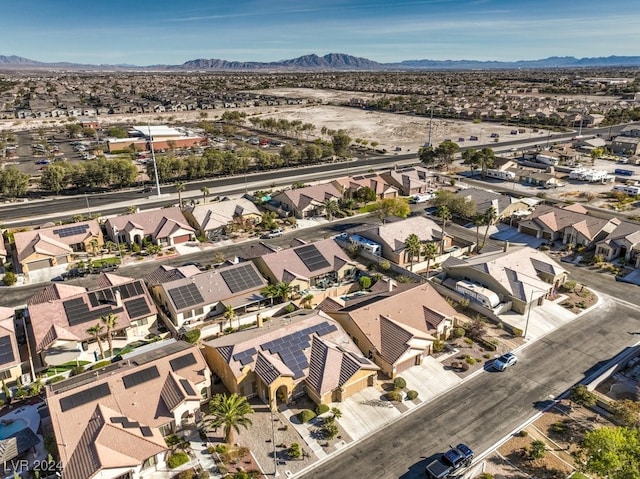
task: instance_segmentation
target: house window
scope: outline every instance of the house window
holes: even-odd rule
[[[148,318],[143,318],[137,321],[137,326],[141,326],[146,325],[149,323],[149,318],[147,317]]]
[[[143,470],[151,467],[155,467],[157,464],[157,460],[156,456],[151,456],[143,462],[142,467]]]
[[[193,310],[190,310],[183,313],[183,316],[186,320],[187,318],[191,318],[195,315],[194,314]]]
[[[0,380],[5,380],[10,379],[11,375],[9,370],[4,370],[6,371],[0,371]]]
[[[204,308],[197,308],[195,311],[195,315],[197,316],[205,314],[204,313]]]
[[[159,427],[159,430],[162,436],[165,437],[173,433],[174,429],[174,424],[172,420],[171,422],[163,425]]]

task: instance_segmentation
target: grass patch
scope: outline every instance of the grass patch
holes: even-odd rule
[[[66,363],[62,365],[48,368],[46,372],[47,377],[49,377],[69,371],[74,368],[78,366],[85,366],[91,363],[88,361],[78,361],[77,364],[74,360],[73,362]]]
[[[362,214],[366,213],[370,213],[376,210],[377,205],[376,203],[373,203],[366,205],[358,209],[358,212]]]
[[[98,268],[105,266],[116,264],[118,265],[120,264],[120,260],[116,257],[111,257],[113,258],[105,258],[91,261],[91,267]]]

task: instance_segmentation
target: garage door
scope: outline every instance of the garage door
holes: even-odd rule
[[[28,263],[27,267],[29,271],[33,271],[50,267],[50,260],[48,259],[43,259],[41,260],[35,261]]]
[[[188,235],[176,236],[174,239],[174,244],[177,244],[184,243],[190,240],[190,235],[186,234]]]
[[[536,237],[537,233],[537,230],[530,228],[525,227],[521,227],[521,233]]]
[[[398,374],[408,369],[416,364],[416,360],[415,357],[414,357],[397,364],[396,367],[396,373]]]

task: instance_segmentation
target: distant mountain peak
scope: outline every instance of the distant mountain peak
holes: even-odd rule
[[[395,63],[381,63],[362,57],[357,57],[343,53],[329,53],[323,56],[311,53],[296,58],[271,62],[248,62],[201,58],[187,61],[179,65],[159,65],[139,66],[123,64],[117,65],[88,65],[64,62],[48,63],[37,61],[14,55],[6,56],[0,54],[0,68],[5,69],[90,69],[185,71],[199,70],[212,71],[279,70],[289,71],[320,70],[368,71],[399,70],[454,70],[477,69],[523,69],[606,67],[621,67],[640,66],[640,56],[617,56],[576,58],[572,56],[556,56],[535,60],[520,60],[511,62],[467,60],[407,60]]]

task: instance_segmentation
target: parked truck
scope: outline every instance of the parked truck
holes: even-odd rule
[[[471,465],[474,455],[473,451],[466,444],[459,444],[453,447],[439,457],[428,464],[425,470],[426,477],[430,479],[447,479],[462,469]]]

